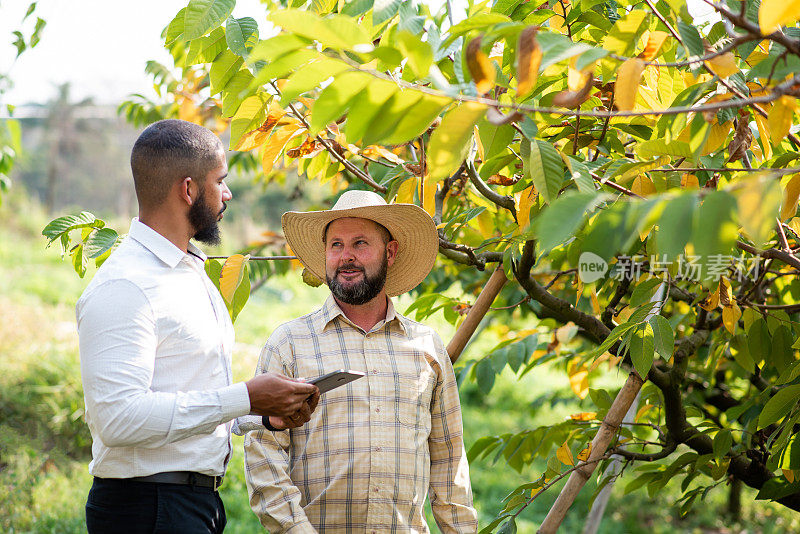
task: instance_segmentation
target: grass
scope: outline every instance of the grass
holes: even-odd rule
[[[84,533],[84,505],[91,479],[86,468],[90,457],[90,436],[82,420],[83,404],[73,306],[92,274],[82,281],[54,249],[45,249],[40,230],[48,220],[36,207],[19,196],[5,196],[0,212],[0,332],[0,503],[0,533]],[[725,485],[714,491],[685,518],[680,518],[674,504],[680,496],[679,482],[668,484],[661,493],[650,497],[643,491],[624,496],[624,487],[632,477],[627,476],[617,484],[599,531],[604,534],[630,533],[662,534],[676,532],[705,533],[774,533],[800,530],[798,515],[778,505],[753,500],[756,491],[745,488],[743,495],[743,520],[733,523],[723,515],[727,492]],[[558,390],[569,392],[568,380],[562,372],[541,367],[519,381],[506,370],[488,397],[482,395],[472,383],[461,387],[467,448],[482,436],[514,432],[562,420],[571,413],[590,409],[588,402],[544,403],[534,401],[541,396]],[[237,343],[234,352],[234,376],[241,381],[252,375],[261,345],[278,323],[302,315],[322,303],[328,293],[324,288],[314,289],[299,283],[299,275],[273,280],[255,294],[236,323]],[[518,473],[501,462],[480,459],[471,465],[472,485],[481,525],[486,525],[502,507],[501,500],[518,485],[536,479],[546,466],[537,462]],[[242,534],[263,531],[249,507],[243,471],[242,439],[235,436],[233,454],[222,491],[228,515],[228,532]],[[534,532],[554,500],[558,486],[533,502],[519,517],[518,533]],[[595,482],[590,482],[581,494],[566,519],[562,532],[581,532]],[[454,329],[437,315],[429,321],[447,341]],[[491,340],[479,339],[467,351],[478,355],[492,346]],[[619,384],[622,378],[613,374],[604,378],[608,385]],[[397,305],[403,312],[412,300],[404,296]],[[126,230],[127,220],[115,226]]]

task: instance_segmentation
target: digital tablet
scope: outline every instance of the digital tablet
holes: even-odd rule
[[[316,385],[321,393],[324,393],[362,377],[365,376],[365,373],[351,370],[339,370],[314,378],[306,379],[306,382]]]

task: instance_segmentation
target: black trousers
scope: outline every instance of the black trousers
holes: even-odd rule
[[[95,478],[86,503],[86,519],[88,534],[145,534],[158,533],[217,534],[222,533],[226,524],[225,510],[219,494],[211,488],[196,486],[133,481],[125,479],[107,479]]]

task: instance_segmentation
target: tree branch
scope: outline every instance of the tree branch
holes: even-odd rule
[[[480,177],[475,167],[473,162],[465,162],[465,168],[471,183],[474,185],[480,194],[498,206],[510,211],[516,220],[516,214],[515,203],[513,197],[500,195],[490,188]]]

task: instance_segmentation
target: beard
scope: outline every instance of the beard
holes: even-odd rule
[[[201,193],[198,200],[191,206],[188,214],[189,222],[195,230],[194,239],[205,244],[214,246],[219,245],[221,241],[219,227],[219,217],[226,208],[226,206],[223,202],[223,208],[218,213],[214,213],[208,206],[204,192]]]
[[[378,272],[372,277],[368,276],[363,268],[360,268],[364,274],[364,278],[360,281],[352,286],[346,287],[339,282],[337,278],[340,271],[343,267],[337,269],[332,278],[326,274],[326,282],[332,293],[338,300],[350,305],[363,305],[375,298],[381,291],[384,287],[388,268],[388,262],[384,253],[383,260]],[[353,265],[348,265],[347,269],[353,269]]]

